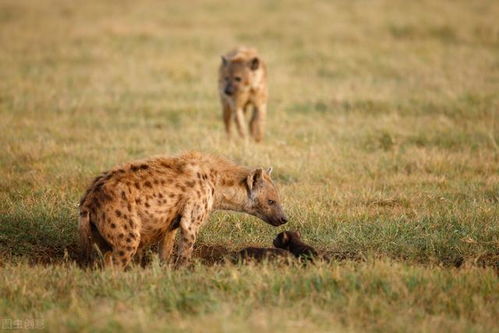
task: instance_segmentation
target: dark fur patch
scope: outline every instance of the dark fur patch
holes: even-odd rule
[[[115,210],[115,213],[117,217],[120,217],[121,215],[121,211],[119,210]]]
[[[150,181],[147,181],[143,184],[147,187],[152,188],[152,185]]]
[[[111,172],[109,173],[104,177],[102,179],[103,181],[107,181],[108,180],[113,176],[115,172]]]
[[[266,259],[289,258],[290,254],[286,251],[282,249],[276,248],[263,248],[249,247],[244,249],[239,252],[239,257],[242,259],[249,259],[262,260]]]
[[[111,196],[111,192],[106,191],[104,188],[99,188],[94,191],[95,195],[97,201],[102,202],[104,202],[112,200],[114,198]]]
[[[178,215],[171,221],[170,228],[168,229],[173,230],[177,229],[180,225],[181,218],[182,216],[180,215]]]
[[[140,165],[140,169],[145,170],[149,168],[149,166],[145,164],[141,164],[143,165]]]

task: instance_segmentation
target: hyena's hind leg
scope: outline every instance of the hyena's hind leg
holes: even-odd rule
[[[175,237],[177,232],[177,229],[175,229],[167,232],[164,237],[161,241],[159,247],[160,245],[159,252],[160,260],[164,262],[165,263],[169,263],[171,258],[175,241]]]
[[[114,219],[111,225],[112,230],[116,230],[109,239],[105,239],[112,245],[112,251],[107,252],[104,257],[105,266],[120,270],[124,269],[131,261],[135,254],[136,254],[140,244],[140,234],[138,230],[138,226],[137,219],[131,215],[127,220],[123,218]]]
[[[263,140],[266,114],[266,104],[262,104],[262,105],[254,107],[252,117],[250,121],[250,131],[252,136],[256,142],[259,142]]]

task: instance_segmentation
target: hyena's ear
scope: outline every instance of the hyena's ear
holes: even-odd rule
[[[259,168],[254,170],[247,176],[246,181],[249,193],[250,193],[250,196],[254,191],[263,181],[263,169]]]
[[[228,63],[228,59],[224,56],[222,54],[221,58],[223,67],[224,65],[225,67]]]
[[[286,244],[288,241],[289,237],[287,232],[283,232],[282,235],[281,239],[282,243],[282,244]]]
[[[259,58],[257,57],[253,58],[250,62],[250,66],[251,70],[257,70],[259,68],[260,62]]]
[[[266,171],[269,176],[271,176],[271,174],[273,170],[272,166],[271,168],[270,166]]]

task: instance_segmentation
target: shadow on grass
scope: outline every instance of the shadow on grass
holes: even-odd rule
[[[59,262],[64,259],[79,261],[80,259],[76,237],[77,223],[75,217],[68,213],[62,213],[55,216],[49,216],[44,212],[36,210],[28,213],[20,212],[16,214],[7,214],[0,217],[0,252],[8,257],[23,257],[34,263],[51,263]]]

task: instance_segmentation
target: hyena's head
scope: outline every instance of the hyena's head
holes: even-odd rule
[[[273,183],[270,177],[272,168],[267,169],[269,170],[257,169],[253,170],[246,178],[246,186],[248,194],[248,202],[246,206],[246,212],[259,218],[271,225],[276,226],[282,225],[288,221],[286,216],[280,203],[279,195],[276,187]]]
[[[282,249],[289,250],[292,242],[300,240],[301,236],[300,232],[296,231],[297,232],[291,231],[286,231],[279,233],[275,239],[274,238],[273,244],[276,248],[280,248]]]
[[[249,91],[251,88],[255,79],[256,75],[261,65],[258,57],[254,57],[250,59],[242,59],[230,60],[226,57],[222,55],[222,62],[220,72],[220,89],[222,94],[229,97],[234,96]]]

